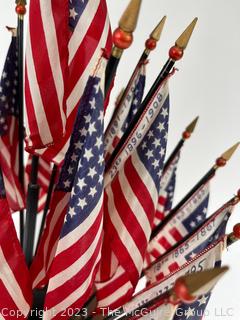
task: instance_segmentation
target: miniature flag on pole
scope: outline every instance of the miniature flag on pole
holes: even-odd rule
[[[26,319],[32,304],[32,290],[30,276],[17,236],[6,198],[0,198],[0,218],[2,230],[0,234],[0,290],[1,294],[0,305],[0,318],[3,319],[9,320],[13,318]]]
[[[161,181],[159,198],[156,213],[154,220],[153,229],[155,229],[164,219],[169,214],[172,207],[175,189],[176,179],[176,173],[179,160],[182,147],[183,147],[186,140],[190,138],[196,126],[198,120],[197,116],[187,127],[183,133],[181,139],[169,157],[164,166],[163,173]]]
[[[1,169],[6,192],[7,201],[12,212],[18,211],[24,208],[25,205],[24,200],[24,192],[18,179],[18,167],[19,169],[18,158],[19,153],[18,150],[18,118],[19,112],[17,87],[18,85],[17,49],[16,29],[12,29],[12,38],[5,63],[1,79],[0,88],[0,150],[1,148],[0,157],[0,167]]]
[[[31,270],[33,281],[33,287],[40,287],[47,284],[50,277],[46,303],[48,310],[45,315],[46,319],[51,319],[52,308],[62,314],[65,309],[59,309],[61,304],[65,308],[83,304],[90,294],[101,247],[102,225],[103,178],[102,176],[104,171],[103,160],[103,93],[104,80],[102,76],[105,70],[106,60],[102,57],[95,74],[89,80],[80,104],[79,109],[70,144],[53,196],[51,208],[47,216],[46,225],[37,253],[32,265]],[[64,283],[59,280],[64,273]],[[73,285],[68,286],[69,282]],[[67,290],[63,289],[66,285]],[[70,292],[71,288],[75,291]]]
[[[202,251],[206,249],[210,244],[217,240],[224,235],[225,235],[227,222],[234,209],[237,202],[235,197],[226,203],[207,219],[205,223],[200,225],[196,231],[182,243],[162,257],[161,257],[147,269],[144,272],[147,278],[148,282],[153,283],[161,280],[165,278],[172,272],[178,269],[193,258]]]
[[[156,91],[154,98],[148,108],[152,114],[151,120],[148,117],[148,113],[142,118],[142,122],[138,124],[140,126],[133,129],[130,141],[136,141],[136,144],[131,145],[128,141],[125,147],[116,162],[123,165],[116,170],[110,167],[105,177],[105,206],[104,239],[100,269],[98,274],[96,286],[99,291],[97,294],[99,302],[99,306],[118,306],[127,301],[132,295],[137,283],[142,270],[145,253],[151,232],[151,228],[156,208],[161,176],[164,160],[167,141],[169,108],[168,80]],[[109,251],[113,252],[112,259],[109,259]]]
[[[59,3],[35,0],[30,2],[30,12],[26,59],[26,85],[25,90],[28,121],[27,122],[28,133],[27,142],[28,151],[41,156],[48,161],[52,161],[57,164],[61,164],[67,151],[79,103],[89,76],[94,69],[101,55],[101,50],[106,47],[107,55],[112,48],[111,33],[105,0],[91,1],[77,1],[64,0]],[[44,148],[39,150],[35,148]]]
[[[80,121],[78,125],[78,129],[82,134],[79,143],[79,158],[78,170],[75,176],[69,204],[61,234],[57,245],[56,252],[49,275],[49,281],[45,303],[46,310],[44,314],[44,319],[57,319],[60,317],[64,319],[68,319],[68,310],[79,310],[91,295],[99,261],[101,256],[103,213],[103,176],[104,172],[103,141],[104,123],[103,125],[104,105],[104,79],[106,64],[106,59],[102,58],[97,67],[94,75],[90,77],[85,90],[86,94],[86,99],[82,100],[83,106],[80,110]]]
[[[207,183],[203,184],[183,206],[178,209],[165,225],[161,229],[158,233],[150,242],[148,246],[148,250],[145,259],[145,269],[151,264],[158,258],[170,250],[178,243],[194,231],[197,227],[203,223],[206,217],[209,199],[209,180]]]

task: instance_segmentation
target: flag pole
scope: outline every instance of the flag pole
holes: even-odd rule
[[[167,160],[164,166],[163,172],[165,171],[172,162],[173,160],[177,155],[183,146],[186,140],[188,140],[191,136],[194,131],[198,121],[199,117],[196,117],[187,127],[184,132],[183,131],[182,137],[176,146]]]
[[[159,75],[152,86],[141,105],[138,110],[138,111],[127,129],[120,140],[106,164],[106,170],[108,170],[117,155],[123,146],[128,137],[131,133],[133,129],[138,122],[144,111],[146,109],[152,98],[152,97],[162,82],[168,77],[174,66],[176,61],[180,60],[183,57],[184,51],[186,48],[196,25],[198,19],[196,17],[176,41],[174,46],[170,48],[169,53],[169,58],[162,69]]]
[[[19,180],[21,185],[24,191],[24,102],[23,71],[23,63],[24,55],[23,51],[24,35],[24,16],[26,12],[26,0],[15,0],[16,5],[15,10],[17,14],[18,18],[17,37],[18,59],[18,86],[19,108],[19,175]],[[20,242],[23,246],[24,226],[24,210],[19,211],[19,224]]]
[[[33,156],[32,159],[32,165],[31,170],[30,181],[28,185],[26,211],[26,217],[25,230],[23,240],[23,250],[25,254],[26,261],[28,266],[30,266],[33,257],[34,243],[36,224],[36,219],[38,207],[38,205],[39,185],[37,183],[38,164],[39,160],[38,156]]]
[[[156,48],[157,44],[161,37],[162,32],[166,21],[166,17],[165,15],[151,33],[149,37],[146,41],[145,44],[145,48],[130,78],[126,87],[121,93],[120,97],[117,101],[115,109],[111,119],[106,130],[106,135],[111,126],[112,122],[119,110],[119,106],[121,106],[126,97],[126,96],[129,91],[130,87],[132,84],[139,67],[139,65],[146,63],[147,60],[151,52],[152,51]]]
[[[128,49],[131,45],[133,41],[133,36],[132,34],[136,28],[142,0],[131,0],[128,6],[124,12],[119,22],[119,27],[114,31],[113,36],[113,40],[114,46],[111,53],[106,69],[105,78],[105,98],[108,96],[111,85],[116,73],[117,68],[123,53],[125,49]]]
[[[187,202],[200,187],[212,178],[213,178],[215,174],[218,169],[225,166],[228,161],[229,161],[239,145],[239,143],[236,143],[236,144],[223,153],[222,156],[217,159],[214,166],[203,176],[200,180],[187,194],[170,212],[168,216],[153,230],[151,236],[150,240],[151,240],[156,237],[156,236],[160,231],[169,221],[180,208]]]

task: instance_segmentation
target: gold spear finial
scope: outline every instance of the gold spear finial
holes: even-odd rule
[[[133,33],[133,32],[136,28],[139,14],[142,1],[143,0],[131,0],[123,14],[119,22],[119,27],[124,31],[128,33]]]
[[[164,16],[155,28],[150,35],[150,38],[155,39],[153,40],[159,41],[164,27],[166,20],[166,18],[168,17]]]
[[[194,301],[198,296],[204,295],[211,291],[216,284],[229,269],[228,267],[221,267],[207,270],[200,272],[193,273],[189,275],[178,278],[175,283],[173,290],[173,294],[172,296],[173,300],[178,301],[189,303]]]
[[[180,48],[184,50],[185,50],[187,46],[192,34],[198,20],[198,18],[195,18],[191,23],[185,30],[177,40],[176,39],[175,45]]]
[[[186,277],[185,281],[191,295],[196,296],[196,297],[205,294],[211,290],[229,269],[226,265],[225,267],[211,269],[203,271],[199,273],[194,273]]]
[[[198,115],[186,128],[186,131],[189,133],[193,133],[197,124],[199,117]]]
[[[240,143],[239,142],[237,143],[230,148],[225,152],[222,154],[221,158],[226,159],[224,160],[229,161],[231,158],[233,154],[234,154]]]
[[[16,37],[17,35],[17,28],[6,26],[6,29],[10,32],[11,32],[13,37]]]

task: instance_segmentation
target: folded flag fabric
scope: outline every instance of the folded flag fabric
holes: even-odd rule
[[[163,173],[160,185],[160,189],[158,203],[153,225],[153,229],[161,223],[171,211],[173,202],[175,188],[176,182],[176,173],[178,164],[180,157],[180,150],[177,154],[168,165],[166,168],[164,167]]]
[[[158,199],[159,189],[161,176],[164,160],[167,141],[169,106],[168,80],[163,85],[159,87],[141,120],[133,130],[123,149],[119,154],[113,165],[105,174],[104,225],[104,238],[101,263],[96,283],[99,306],[112,306],[121,305],[131,297],[136,286],[143,267],[143,261],[150,235]],[[115,163],[120,163],[119,167],[116,169]]]
[[[69,149],[60,173],[59,181],[56,186],[50,211],[47,217],[46,226],[36,257],[31,268],[34,286],[40,287],[49,281],[45,303],[44,319],[68,318],[68,310],[78,310],[86,301],[92,292],[96,272],[101,254],[103,210],[103,174],[104,170],[103,145],[103,127],[104,101],[103,94],[106,59],[101,57],[93,75],[89,79],[79,109]]]
[[[128,127],[130,123],[137,111],[142,101],[145,86],[146,74],[146,68],[145,64],[140,64],[133,75],[129,84],[123,97],[121,97],[120,102],[116,104],[116,109],[109,124],[104,138],[105,150],[105,157],[106,161],[108,160],[119,141]]]
[[[187,274],[205,270],[214,268],[215,266],[219,266],[220,260],[221,262],[222,253],[226,246],[226,236],[220,238],[217,242],[213,243],[204,250],[190,261],[186,263],[178,269],[171,273],[162,280],[149,286],[135,295],[132,300],[127,303],[118,309],[118,315],[131,313],[135,310],[135,306],[140,307],[146,303],[167,292],[173,287],[175,282],[178,278]],[[116,309],[113,313],[117,314]]]
[[[25,88],[27,115],[27,151],[40,156],[47,161],[62,165],[68,148],[80,100],[82,96],[90,74],[92,74],[97,63],[102,54],[102,49],[106,49],[106,56],[110,53],[112,46],[111,32],[105,0],[74,1],[70,0],[64,0],[60,2],[44,0],[32,0],[30,5],[28,34],[26,56],[26,83]]]
[[[0,305],[0,318],[8,320],[15,318],[16,319],[27,319],[32,303],[32,292],[30,275],[26,264],[24,255],[20,246],[17,236],[12,218],[6,198],[0,198],[0,217],[1,225],[4,231],[0,233],[0,290],[1,294]]]
[[[162,280],[172,272],[178,269],[187,262],[194,258],[198,254],[202,251],[206,249],[210,244],[216,241],[225,234],[226,230],[227,223],[235,207],[233,200],[231,200],[226,203],[207,219],[206,222],[199,226],[199,228],[181,244],[160,258],[147,269],[144,272],[147,278],[148,283],[153,283]]]
[[[145,269],[151,264],[158,258],[164,254],[172,249],[177,243],[181,241],[192,233],[196,230],[198,226],[202,224],[206,218],[209,199],[209,181],[201,186],[199,188],[185,204],[175,212],[173,216],[169,220],[161,229],[158,233],[150,242],[148,246],[148,250],[145,259]]]
[[[1,148],[0,157],[0,167],[2,174],[5,187],[7,201],[12,212],[18,211],[24,208],[25,206],[24,190],[20,184],[18,177],[19,172],[19,156],[18,143],[19,139],[18,134],[19,134],[18,125],[19,112],[18,97],[18,67],[16,30],[13,30],[13,34],[7,55],[0,83],[0,150]]]

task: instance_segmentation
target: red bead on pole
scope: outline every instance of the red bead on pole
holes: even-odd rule
[[[25,5],[20,3],[20,4],[17,5],[15,9],[15,10],[17,14],[22,16],[26,14],[26,9]]]
[[[149,38],[146,42],[145,44],[146,48],[147,49],[151,51],[155,49],[157,45],[157,41],[155,39]]]
[[[191,133],[187,131],[185,131],[182,136],[184,140],[186,140],[190,138],[191,137]]]
[[[185,281],[183,278],[178,278],[175,283],[174,288],[174,292],[179,300],[182,302],[188,303],[188,304],[193,302],[196,301],[196,297],[192,296],[189,292],[189,290]]]
[[[172,60],[176,61],[180,60],[183,56],[184,52],[182,48],[181,50],[181,48],[177,46],[174,46],[170,48],[169,52],[169,56]]]
[[[240,223],[239,223],[235,225],[233,229],[233,234],[235,238],[240,239]]]
[[[217,167],[224,167],[226,165],[227,161],[227,160],[222,157],[221,157],[217,159],[216,162]]]
[[[128,33],[124,31],[120,28],[118,28],[114,31],[113,36],[113,42],[116,47],[120,49],[126,49],[130,47],[133,41],[133,37],[132,34]]]

